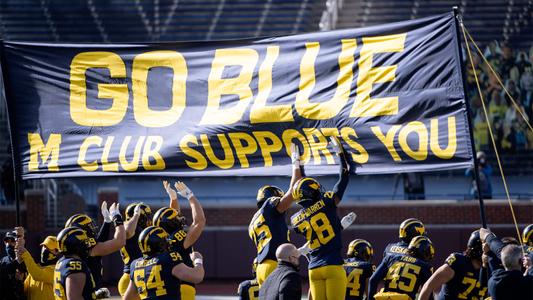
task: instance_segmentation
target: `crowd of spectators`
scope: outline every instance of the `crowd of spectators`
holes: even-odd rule
[[[508,45],[492,42],[486,47],[484,55],[487,59],[516,103],[518,107],[526,117],[527,121],[520,115],[509,97],[487,65],[480,56],[476,55],[473,58],[477,71],[484,100],[488,110],[489,120],[492,127],[499,152],[510,153],[526,150],[533,150],[533,133],[528,128],[527,122],[533,118],[533,46],[529,49],[520,50],[514,49]],[[483,111],[481,100],[478,93],[473,72],[469,63],[466,70],[467,90],[469,96],[472,113],[475,140],[477,149],[485,150],[492,148],[488,128],[488,124]]]

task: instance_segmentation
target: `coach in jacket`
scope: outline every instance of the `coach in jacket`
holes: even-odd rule
[[[266,280],[260,288],[259,297],[260,300],[276,300],[301,299],[302,284],[300,275],[298,271],[300,254],[297,249],[293,244],[287,243],[279,246],[276,251],[276,255],[278,262],[277,268],[268,276]]]

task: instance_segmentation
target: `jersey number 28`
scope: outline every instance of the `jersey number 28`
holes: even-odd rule
[[[327,244],[335,235],[334,231],[329,220],[325,214],[321,212],[311,217],[309,221],[305,220],[298,225],[297,227],[300,232],[305,233],[306,240],[310,242],[309,246],[311,250],[312,249],[316,249],[321,245]],[[313,232],[315,233],[317,238],[313,239]]]

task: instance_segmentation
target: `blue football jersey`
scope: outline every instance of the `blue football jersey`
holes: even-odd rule
[[[249,225],[248,232],[257,249],[257,261],[259,264],[268,259],[277,260],[275,254],[277,248],[282,244],[289,242],[288,232],[288,227],[285,220],[286,214],[278,212],[276,207],[281,199],[278,197],[272,197],[265,201],[262,207],[254,215]]]
[[[172,269],[177,265],[182,263],[182,259],[178,252],[165,252],[152,257],[142,257],[133,261],[130,266],[130,279],[134,284],[141,299],[156,300],[172,300],[181,299],[180,286],[180,280],[172,275]]]
[[[142,257],[142,253],[139,246],[138,238],[143,229],[137,226],[135,233],[131,238],[127,239],[124,247],[120,249],[120,254],[124,264],[123,273],[130,274],[130,265],[132,261],[141,257]]]
[[[484,299],[487,292],[487,286],[483,286],[479,280],[480,269],[475,269],[470,259],[461,253],[453,253],[446,259],[445,263],[454,270],[454,276],[451,280],[444,284],[442,289],[438,296],[437,300],[465,299],[469,299],[473,300]]]
[[[240,283],[238,288],[238,292],[239,300],[258,300],[259,298],[259,285],[256,279],[252,280],[247,280]]]
[[[367,288],[367,281],[372,275],[375,269],[375,267],[372,263],[355,258],[349,258],[345,260],[345,261],[343,266],[346,272],[347,278],[347,290],[345,300],[364,300],[365,292]]]
[[[311,250],[309,254],[309,269],[312,269],[328,265],[343,265],[344,262],[341,255],[342,242],[341,237],[342,227],[337,212],[337,207],[334,200],[336,195],[332,192],[325,192],[321,199],[315,202],[307,201],[302,203],[303,208],[291,217],[291,225],[297,233],[304,235],[309,244]]]
[[[72,274],[79,273],[85,273],[85,282],[82,293],[83,300],[91,300],[96,299],[95,290],[95,283],[89,268],[85,262],[78,258],[68,257],[62,257],[57,261],[54,272],[54,280],[53,284],[55,299],[67,299],[66,294],[66,281],[68,276]]]
[[[376,270],[371,279],[377,278],[384,281],[383,292],[393,292],[408,295],[411,299],[415,299],[416,295],[421,287],[432,275],[432,267],[426,262],[420,259],[407,255],[396,255],[392,254],[386,256]]]
[[[387,245],[384,251],[383,257],[384,255],[384,257],[390,254],[408,254],[408,249],[409,243],[407,243],[403,241],[400,241],[396,243],[391,243]]]

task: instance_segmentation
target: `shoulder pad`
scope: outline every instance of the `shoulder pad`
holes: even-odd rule
[[[450,266],[454,265],[457,260],[457,253],[453,253],[448,256],[448,257],[445,261],[445,263],[449,265]]]

